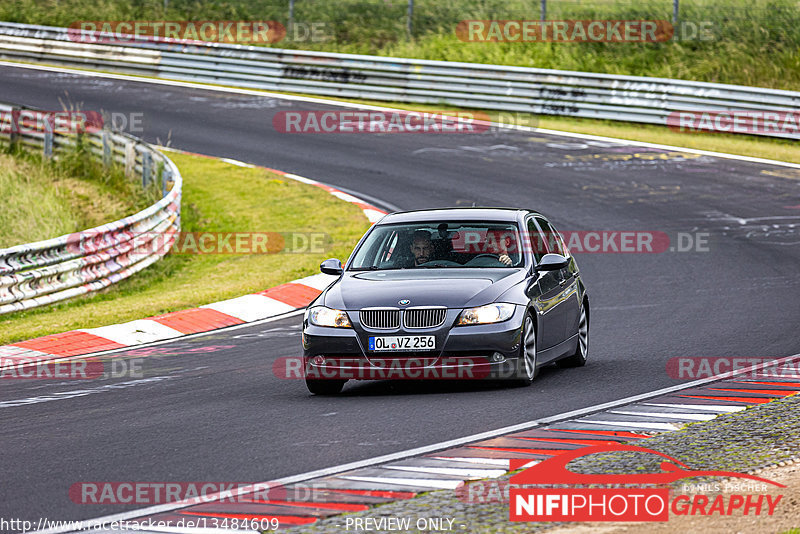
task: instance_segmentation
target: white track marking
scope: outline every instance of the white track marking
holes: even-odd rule
[[[248,168],[254,168],[257,166],[247,163],[241,161],[228,158],[220,158],[220,161],[223,162],[231,164],[237,166]]]
[[[16,407],[26,405],[75,398],[103,392],[122,389],[159,382],[174,378],[170,376],[160,376],[111,384],[90,388],[86,388],[60,392],[44,395],[0,402],[0,408]]]
[[[505,474],[507,470],[501,469],[458,468],[443,467],[409,466],[400,466],[386,465],[382,468],[402,471],[415,472],[433,474],[461,476],[465,478],[495,478]]]
[[[673,431],[679,429],[682,425],[675,423],[636,422],[603,421],[601,420],[583,420],[579,419],[574,421],[578,423],[601,425],[605,425],[635,429],[639,429],[643,431],[657,431],[661,430],[666,431]]]
[[[77,331],[85,332],[102,338],[107,339],[119,344],[130,346],[179,337],[183,336],[184,333],[149,319],[140,319],[124,323],[111,325],[100,327],[84,329],[80,329]]]
[[[254,294],[249,294],[244,296],[200,306],[200,308],[209,308],[250,323],[250,322],[286,313],[295,309],[295,307],[277,300],[262,295]]]
[[[371,482],[381,484],[406,486],[423,487],[433,489],[455,489],[464,483],[462,480],[423,479],[409,478],[379,477],[360,476],[341,476],[337,478],[363,482]]]
[[[716,418],[717,414],[700,414],[696,413],[692,414],[653,412],[623,411],[612,410],[607,413],[623,415],[643,416],[657,418],[675,419],[685,421],[695,420],[696,421],[707,421]]]
[[[307,277],[292,282],[295,283],[305,285],[321,291],[325,289],[334,281],[339,278],[335,276],[321,273]]]
[[[510,461],[507,459],[498,459],[474,457],[454,457],[436,456],[431,458],[443,460],[479,464],[491,466],[499,466],[508,469],[510,466]]]
[[[731,413],[747,409],[743,406],[728,406],[706,405],[673,404],[647,403],[641,403],[646,406],[665,407],[693,410],[701,410],[712,411],[722,413]]]

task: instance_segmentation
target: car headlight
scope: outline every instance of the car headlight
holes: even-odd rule
[[[467,309],[461,312],[455,325],[467,325],[488,324],[501,322],[507,320],[512,317],[515,309],[515,305],[507,303],[498,303]]]
[[[346,312],[321,306],[308,310],[308,321],[312,324],[317,326],[350,328],[351,324],[346,313]]]

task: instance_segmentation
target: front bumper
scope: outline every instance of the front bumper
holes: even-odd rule
[[[513,372],[520,353],[521,332],[525,308],[518,305],[514,315],[507,321],[487,325],[453,326],[461,310],[448,310],[447,318],[441,327],[426,329],[369,330],[361,326],[355,313],[349,313],[353,328],[321,327],[305,323],[303,331],[304,369],[308,378],[373,380],[388,379],[460,379],[503,378]],[[433,335],[436,340],[436,349],[432,351],[408,352],[371,352],[367,350],[369,336]]]

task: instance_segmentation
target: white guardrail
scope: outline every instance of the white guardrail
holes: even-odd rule
[[[800,140],[798,129],[765,126],[764,120],[784,121],[786,113],[796,113],[800,105],[800,92],[658,78],[614,75],[506,66],[315,52],[260,47],[133,37],[125,43],[103,44],[102,35],[63,28],[0,22],[0,58],[129,73],[175,80],[183,80],[257,89],[375,100],[448,105],[467,108],[603,119],[678,126],[676,112],[710,112],[712,121],[716,113],[741,112],[732,131]],[[723,123],[730,127],[733,121],[723,116]]]
[[[82,132],[82,141],[93,155],[107,164],[114,162],[124,166],[126,175],[131,179],[141,180],[143,188],[154,187],[153,183],[160,179],[163,196],[158,202],[135,214],[101,226],[39,242],[0,249],[0,315],[44,305],[102,289],[130,276],[154,263],[169,251],[180,228],[181,175],[172,161],[149,145],[132,136],[106,130]],[[75,146],[77,140],[74,134],[14,127],[13,123],[20,114],[33,110],[0,103],[0,139],[42,150],[45,156],[58,157],[58,148]]]

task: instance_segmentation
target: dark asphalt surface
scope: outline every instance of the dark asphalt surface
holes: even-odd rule
[[[146,380],[126,378],[96,380],[89,384],[7,381],[0,385],[0,517],[67,519],[91,518],[130,508],[122,506],[78,505],[68,499],[70,485],[84,481],[263,481],[416,447],[597,404],[675,384],[664,371],[668,359],[683,356],[783,356],[798,353],[800,234],[800,180],[769,176],[770,166],[709,157],[688,157],[656,150],[519,132],[448,135],[351,134],[292,135],[277,133],[271,124],[275,111],[325,109],[323,105],[53,73],[0,66],[0,100],[59,110],[61,101],[80,105],[82,109],[143,113],[144,139],[169,142],[177,148],[269,166],[370,195],[405,209],[474,204],[529,207],[546,213],[561,230],[662,231],[676,239],[678,232],[709,232],[708,251],[666,252],[659,254],[576,254],[593,304],[589,365],[577,370],[545,369],[530,389],[506,389],[484,384],[397,383],[377,382],[349,384],[340,398],[310,398],[302,382],[273,377],[271,363],[278,357],[300,355],[298,317],[163,345],[140,358]]]

